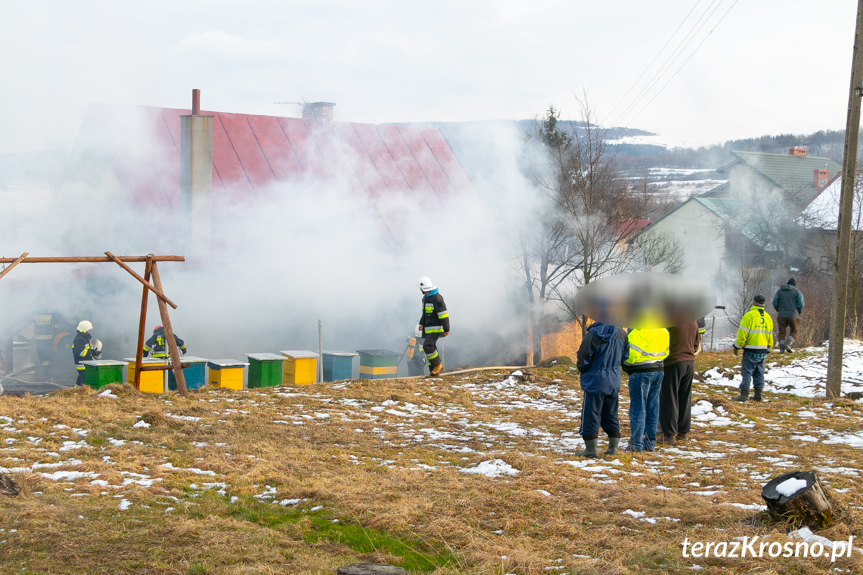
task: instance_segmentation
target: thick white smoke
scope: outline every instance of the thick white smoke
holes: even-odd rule
[[[383,194],[374,199],[356,186],[355,175],[272,184],[272,188],[228,206],[216,196],[212,233],[214,249],[207,258],[191,259],[187,245],[188,223],[178,217],[179,209],[149,209],[129,186],[138,174],[117,173],[116,153],[127,154],[142,171],[165,160],[164,147],[155,143],[144,119],[127,116],[122,124],[102,125],[103,134],[82,134],[52,206],[25,234],[3,238],[7,247],[41,256],[100,255],[108,250],[117,255],[186,255],[187,262],[158,264],[166,295],[179,305],[169,311],[174,331],[187,342],[190,354],[202,357],[244,359],[246,353],[318,348],[318,320],[322,323],[323,349],[339,351],[380,348],[401,352],[421,313],[418,277],[430,275],[448,304],[453,333],[442,341],[447,367],[523,361],[525,349],[524,287],[513,258],[519,227],[530,227],[537,194],[522,176],[518,164],[524,159],[523,139],[514,126],[488,125],[478,132],[456,134],[460,159],[474,179],[474,192],[452,194],[441,201],[402,194]],[[113,263],[82,265],[22,265],[11,277],[27,268],[20,284],[0,282],[15,309],[4,314],[4,324],[17,325],[31,321],[34,313],[60,313],[73,320],[86,316],[96,325],[92,333],[105,343],[105,358],[119,359],[135,355],[142,285]],[[160,322],[155,297],[150,293],[145,337]],[[106,149],[105,133],[110,141],[123,142],[121,150]],[[143,276],[144,264],[132,264],[135,271]]]

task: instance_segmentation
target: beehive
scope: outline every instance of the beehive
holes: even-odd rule
[[[254,353],[245,355],[249,358],[248,388],[274,387],[280,385],[283,377],[283,364],[285,356],[272,353]]]
[[[306,350],[289,350],[280,352],[284,356],[283,367],[283,382],[297,384],[311,384],[317,382],[317,363],[318,353]]]
[[[208,360],[199,357],[191,356],[185,356],[181,358],[181,364],[190,364],[183,371],[185,381],[187,390],[196,389],[201,389],[207,385],[206,372],[206,364]],[[176,379],[172,370],[167,370],[168,390],[177,390],[177,384]]]
[[[99,389],[104,386],[115,383],[123,383],[123,372],[124,362],[113,360],[88,360],[80,362],[85,366],[85,384],[94,389]]]
[[[244,367],[248,365],[247,363],[232,359],[214,359],[207,362],[209,370],[209,386],[217,388],[228,388],[236,390],[243,390],[243,383]]]
[[[165,390],[165,376],[163,370],[145,371],[140,371],[139,387],[139,391],[147,393],[163,393]],[[136,362],[136,358],[123,358],[127,365],[127,382],[134,386],[134,374]],[[142,365],[164,365],[164,359],[145,357],[142,360]]]
[[[360,360],[360,365],[359,372],[361,378],[374,379],[379,379],[396,376],[398,364],[400,357],[399,353],[384,349],[372,349],[370,350],[357,350]]]
[[[323,381],[328,382],[350,379],[352,377],[353,359],[359,354],[352,352],[323,352],[322,357],[322,361]]]

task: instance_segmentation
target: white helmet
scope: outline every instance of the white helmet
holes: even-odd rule
[[[427,292],[431,291],[435,289],[435,287],[432,281],[429,277],[424,276],[419,279],[418,286],[422,292]]]
[[[102,351],[102,343],[100,340],[93,338],[90,342],[90,346],[93,351],[98,354]]]
[[[86,320],[81,320],[77,326],[77,330],[81,332],[88,332],[92,330],[93,326],[91,322]]]

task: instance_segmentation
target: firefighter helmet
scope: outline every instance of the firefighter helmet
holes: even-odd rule
[[[426,276],[422,276],[424,277],[419,278],[419,282],[418,286],[423,293],[431,291],[435,289],[435,287],[431,279]]]
[[[93,326],[91,322],[87,320],[81,320],[77,326],[77,330],[81,332],[88,332],[92,330]]]
[[[93,338],[90,342],[90,346],[96,354],[100,353],[102,350],[102,343],[100,340]]]
[[[162,325],[158,325],[154,327],[154,333],[159,330],[164,328],[163,327]]]

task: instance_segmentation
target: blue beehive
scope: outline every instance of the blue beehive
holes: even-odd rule
[[[206,371],[206,364],[208,360],[203,358],[192,356],[185,356],[181,358],[181,364],[189,363],[189,366],[183,370],[187,390],[203,388],[207,386]],[[172,370],[168,370],[168,386],[169,390],[177,390],[177,382]]]
[[[327,382],[349,379],[352,377],[353,365],[353,358],[359,354],[352,352],[323,352],[322,357],[323,380]]]

